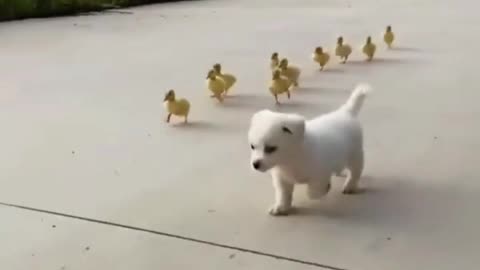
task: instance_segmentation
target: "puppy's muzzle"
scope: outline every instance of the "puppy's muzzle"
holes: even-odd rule
[[[257,160],[253,162],[252,165],[255,170],[260,170],[262,166],[262,165],[261,161]]]

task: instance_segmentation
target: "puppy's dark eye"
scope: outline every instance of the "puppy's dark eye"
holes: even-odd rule
[[[277,147],[275,146],[265,146],[264,151],[266,154],[270,154],[276,151],[277,149]]]
[[[253,151],[255,148],[255,147],[252,143],[250,146]]]

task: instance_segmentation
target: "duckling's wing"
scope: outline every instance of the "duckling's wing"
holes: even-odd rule
[[[362,52],[368,54],[368,44],[364,44],[366,45],[363,45],[362,50]]]
[[[341,56],[342,54],[342,48],[339,46],[337,46],[335,50],[335,55],[337,56]]]
[[[352,47],[350,45],[346,45],[346,54],[348,55],[352,53]]]
[[[227,74],[228,78],[229,78],[230,82],[232,85],[237,81],[236,77],[232,74]]]
[[[188,113],[190,108],[190,104],[189,101],[183,98],[179,100],[179,103],[181,107],[182,113],[188,114],[186,113]]]

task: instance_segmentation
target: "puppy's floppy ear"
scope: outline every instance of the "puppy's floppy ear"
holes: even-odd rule
[[[250,126],[248,134],[249,134],[249,137],[254,135],[257,131],[259,129],[260,129],[266,125],[268,125],[272,118],[273,118],[273,114],[271,111],[267,110],[263,110],[259,111],[254,114],[253,115],[250,120]]]
[[[289,134],[293,134],[293,133],[288,127],[284,126],[282,126],[282,131]]]
[[[272,113],[271,111],[267,110],[263,110],[259,111],[254,114],[253,115],[250,120],[251,125],[252,124],[255,122],[265,122],[267,118],[271,117]]]
[[[283,122],[282,128],[282,132],[286,133],[287,135],[291,135],[298,139],[302,139],[304,137],[305,129],[305,118],[302,116],[295,114],[289,114],[285,119]]]

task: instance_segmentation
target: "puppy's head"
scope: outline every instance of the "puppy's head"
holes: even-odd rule
[[[248,136],[251,149],[251,166],[256,170],[263,172],[267,171],[276,166],[281,164],[285,164],[290,158],[291,153],[299,147],[303,141],[305,130],[305,118],[299,115],[293,114],[276,113],[268,110],[263,110],[254,114],[251,120]]]

